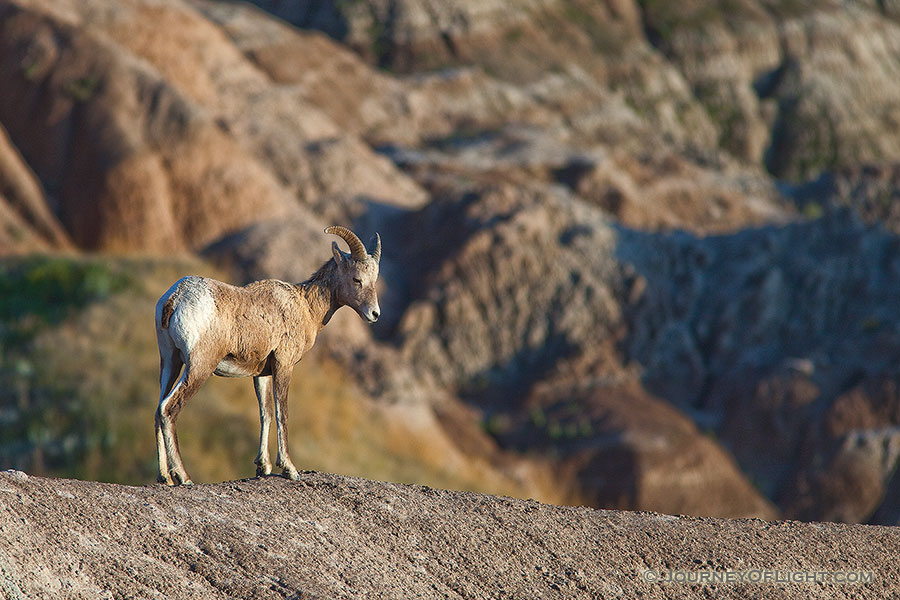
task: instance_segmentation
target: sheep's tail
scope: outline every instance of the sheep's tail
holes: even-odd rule
[[[160,325],[162,329],[167,329],[169,326],[171,318],[174,313],[174,295],[168,298],[163,307],[161,312]]]

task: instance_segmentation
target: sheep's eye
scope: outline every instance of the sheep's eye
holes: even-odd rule
[[[358,278],[353,278],[354,283],[355,283],[359,286],[361,286],[362,283],[360,279]]]

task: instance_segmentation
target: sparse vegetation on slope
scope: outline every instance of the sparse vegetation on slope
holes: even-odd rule
[[[153,414],[158,396],[159,361],[152,322],[155,300],[174,281],[187,273],[225,277],[200,261],[57,256],[5,260],[3,274],[3,353],[0,369],[0,405],[2,409],[0,459],[4,465],[39,474],[140,484],[156,479]],[[499,474],[487,463],[461,461],[427,406],[394,406],[375,403],[347,375],[346,368],[322,350],[305,359],[295,372],[296,385],[291,398],[291,434],[296,464],[301,468],[312,468],[398,481],[468,489],[502,490],[512,494],[546,496],[539,490]],[[211,379],[180,417],[181,447],[197,482],[220,481],[253,475],[258,431],[258,410],[249,380]]]

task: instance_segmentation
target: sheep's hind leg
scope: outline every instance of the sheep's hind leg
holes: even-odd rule
[[[169,472],[168,461],[163,432],[162,421],[162,409],[164,400],[171,394],[174,385],[180,374],[183,364],[178,353],[163,348],[163,344],[161,341],[160,346],[160,396],[158,409],[155,416],[155,429],[157,444],[158,472],[158,482],[173,485],[173,481]]]
[[[184,467],[180,453],[175,426],[179,414],[185,405],[195,394],[212,373],[214,366],[210,368],[197,367],[187,363],[181,379],[169,395],[160,404],[159,410],[163,440],[168,460],[169,472],[174,485],[191,485],[192,483]]]
[[[268,442],[273,410],[272,381],[272,376],[255,376],[253,380],[255,392],[258,400],[261,427],[258,454],[254,462],[257,466],[256,473],[258,477],[270,475],[272,471],[272,465],[269,457]]]
[[[276,365],[273,369],[275,411],[278,448],[276,460],[276,465],[283,470],[283,476],[296,481],[300,479],[299,472],[290,459],[287,444],[287,428],[288,414],[287,410],[288,394],[292,372],[291,366]]]
[[[168,466],[168,460],[162,428],[162,419],[161,412],[158,408],[155,418],[155,425],[157,444],[158,472],[157,481],[169,485],[175,485],[171,477]]]

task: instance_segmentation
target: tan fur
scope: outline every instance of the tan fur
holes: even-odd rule
[[[183,466],[178,447],[175,423],[179,412],[211,374],[232,377],[252,376],[259,404],[261,424],[260,447],[256,462],[258,475],[268,475],[272,468],[268,455],[268,431],[274,407],[278,444],[277,464],[287,476],[297,480],[299,473],[290,460],[287,448],[287,398],[293,367],[313,345],[318,334],[338,308],[347,304],[370,323],[378,318],[379,311],[375,287],[378,275],[378,262],[374,256],[366,255],[353,258],[334,247],[332,258],[308,280],[298,285],[276,280],[262,280],[240,287],[212,279],[190,276],[177,281],[157,302],[156,325],[160,356],[160,400],[156,415],[156,426],[159,480],[169,484],[189,484],[190,480]]]

